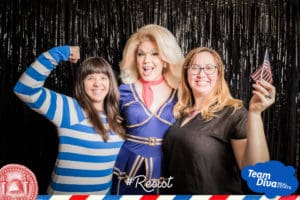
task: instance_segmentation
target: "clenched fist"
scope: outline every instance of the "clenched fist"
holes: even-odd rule
[[[70,46],[70,52],[69,61],[72,63],[77,63],[77,62],[80,58],[80,47],[78,46]]]

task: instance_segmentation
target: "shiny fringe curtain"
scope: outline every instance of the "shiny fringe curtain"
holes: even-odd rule
[[[263,114],[265,130],[270,150],[271,158],[295,167],[298,180],[300,180],[299,152],[300,140],[300,87],[300,73],[299,69],[300,57],[300,38],[299,1],[277,0],[202,0],[188,0],[184,1],[176,0],[83,0],[54,0],[48,1],[30,0],[6,1],[0,1],[0,43],[1,47],[0,52],[0,121],[2,130],[0,136],[0,167],[8,163],[18,163],[26,165],[35,173],[39,182],[40,194],[44,194],[57,153],[57,140],[54,127],[40,115],[30,110],[16,98],[12,91],[14,85],[21,74],[39,54],[54,46],[68,44],[81,46],[81,60],[94,55],[105,56],[113,66],[117,76],[119,72],[118,64],[122,56],[122,50],[128,37],[138,28],[145,24],[154,23],[164,26],[174,33],[185,54],[194,47],[203,46],[212,47],[222,54],[226,68],[226,77],[234,97],[242,99],[247,107],[251,94],[251,85],[250,74],[262,63],[266,47],[269,51],[274,82],[277,92],[275,104]],[[59,92],[71,95],[77,65],[64,63],[53,72],[45,85]]]

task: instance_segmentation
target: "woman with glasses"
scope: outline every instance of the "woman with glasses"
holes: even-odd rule
[[[182,81],[179,87],[179,98],[174,108],[174,114],[177,120],[167,133],[164,140],[163,147],[166,166],[166,176],[173,176],[172,185],[166,193],[177,194],[242,194],[240,171],[245,165],[253,165],[259,162],[265,162],[269,160],[269,153],[264,131],[261,113],[267,108],[274,103],[275,97],[275,87],[269,83],[263,80],[257,81],[253,86],[253,95],[250,101],[248,111],[243,105],[242,101],[231,96],[229,89],[224,77],[224,66],[218,53],[214,50],[207,48],[196,48],[189,52],[183,65],[182,74]]]

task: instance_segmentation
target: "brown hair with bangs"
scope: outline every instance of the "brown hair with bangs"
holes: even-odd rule
[[[87,115],[90,122],[98,133],[101,135],[104,141],[108,141],[108,131],[111,130],[115,132],[124,138],[125,133],[123,128],[121,124],[121,118],[119,115],[119,93],[117,81],[114,73],[111,66],[104,58],[100,57],[90,57],[85,60],[78,69],[77,74],[74,90],[74,96],[78,102],[80,106],[84,109]],[[98,111],[94,107],[91,100],[85,91],[84,86],[84,80],[86,76],[93,73],[101,73],[107,75],[110,81],[110,85],[108,93],[104,100],[104,113],[106,114],[109,126],[110,127],[105,127],[100,117]]]

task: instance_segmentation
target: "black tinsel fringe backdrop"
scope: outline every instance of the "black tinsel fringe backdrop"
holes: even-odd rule
[[[294,166],[299,180],[300,174],[299,157],[300,131],[300,72],[299,68],[300,58],[300,38],[299,1],[295,0],[188,0],[183,1],[179,0],[87,0],[83,1],[75,0],[9,0],[1,0],[0,5],[0,62],[0,123],[1,127],[0,140],[0,167],[8,163],[18,163],[26,165],[36,174],[39,184],[39,194],[45,194],[57,152],[57,140],[55,127],[40,115],[30,110],[16,98],[12,91],[14,85],[21,74],[34,60],[38,55],[54,46],[68,44],[81,46],[81,60],[94,55],[104,56],[111,62],[117,75],[119,74],[118,64],[121,60],[122,50],[127,39],[135,30],[143,25],[151,23],[159,24],[169,29],[176,37],[185,54],[194,47],[201,46],[206,46],[214,48],[221,53],[226,65],[226,76],[233,96],[242,99],[247,106],[251,95],[251,84],[250,75],[263,60],[265,49],[268,48],[277,92],[275,104],[263,114],[265,130],[272,159],[281,161],[285,164]],[[47,80],[46,86],[65,94],[71,95],[75,72],[77,65],[65,63],[62,67],[58,67]]]

